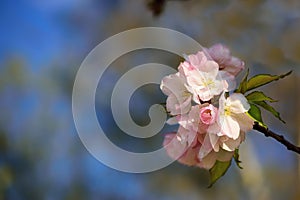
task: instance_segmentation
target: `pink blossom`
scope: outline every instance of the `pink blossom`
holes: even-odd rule
[[[199,156],[200,149],[203,149],[205,139],[205,135],[201,134],[195,134],[195,132],[187,130],[181,127],[177,133],[170,133],[166,135],[163,144],[165,148],[167,153],[172,159],[176,160],[181,163],[190,166],[197,166],[203,168],[208,169],[212,168],[216,161],[217,160],[225,162],[230,160],[233,156],[233,152],[231,152],[221,149],[217,152],[213,151],[211,147],[205,154],[205,156]],[[193,138],[193,140],[190,139]],[[203,141],[201,142],[198,141]]]
[[[196,132],[187,131],[189,130],[182,128],[179,128],[177,133],[170,133],[166,135],[163,144],[165,148],[167,153],[171,158],[180,162],[187,165],[196,165],[198,162],[198,157],[197,159],[198,151],[199,147],[196,146],[197,142]]]
[[[201,121],[205,124],[210,125],[214,123],[215,123],[217,115],[217,111],[218,113],[216,106],[215,108],[212,104],[208,104],[210,105],[201,108],[199,112],[200,112],[200,117]]]
[[[225,135],[222,141],[217,134],[220,129],[218,125],[215,129],[210,127],[216,126],[217,120],[216,122],[218,110],[211,104],[206,103],[201,105],[192,106],[190,111],[188,114],[180,115],[176,116],[176,119],[180,126],[179,127],[177,134],[172,133],[172,135],[168,134],[165,139],[164,145],[166,149],[168,154],[171,158],[176,159],[180,162],[187,165],[195,165],[200,167],[207,168],[207,169],[213,165],[217,159],[220,152],[224,153],[225,150],[229,152],[230,156],[233,149],[229,148],[225,149],[219,148],[223,146],[225,147],[227,146],[223,145],[233,141],[230,137],[224,144],[225,139]],[[233,147],[238,147],[239,143]],[[231,142],[228,146],[232,147]],[[166,144],[170,144],[167,147]],[[172,138],[172,142],[170,142]]]
[[[203,101],[208,101],[215,96],[220,94],[223,91],[227,89],[226,87],[227,85],[223,82],[222,78],[219,74],[219,65],[215,62],[207,59],[207,58],[203,52],[198,52],[197,54],[188,56],[188,60],[180,64],[178,69],[181,74],[183,74],[186,79],[187,84],[187,88],[193,95],[193,99],[196,103],[200,104],[200,100]]]
[[[207,110],[210,109],[211,109],[213,119],[214,118],[216,118],[217,112],[216,108],[215,108],[211,105],[207,103],[204,104],[192,106],[190,111],[188,114],[182,115],[176,117],[177,121],[178,124],[184,128],[195,132],[199,134],[204,134],[206,133],[209,126],[210,125],[205,123],[201,120],[200,111],[206,108]],[[204,112],[203,115],[205,115]]]
[[[203,134],[202,142],[200,142],[202,145],[199,151],[199,156],[198,154],[199,159],[202,159],[206,157],[211,151],[218,152],[222,151],[223,150],[230,152],[234,151],[240,144],[244,139],[244,133],[241,133],[237,139],[232,139],[225,135],[221,136],[217,135],[221,130],[221,128],[216,121],[214,124],[210,125],[208,129],[206,134]]]
[[[220,98],[219,101],[219,125],[221,128],[220,133],[219,131],[218,136],[222,136],[224,135],[235,140],[239,137],[240,133],[240,131],[242,131],[246,132],[252,129],[254,122],[246,113],[250,108],[250,106],[246,99],[243,95],[239,93],[235,93],[231,95],[227,98],[225,98],[225,94],[223,93]]]
[[[226,98],[225,93],[232,91],[236,88],[235,77],[244,67],[244,63],[237,58],[231,56],[229,51],[224,45],[216,45],[208,49],[209,56],[202,51],[186,56],[186,60],[179,65],[177,73],[164,77],[160,86],[161,90],[168,96],[166,104],[167,111],[173,116],[166,122],[170,124],[179,124],[178,131],[166,135],[164,141],[164,147],[168,155],[181,163],[191,166],[196,166],[208,169],[212,168],[216,161],[227,161],[231,159],[236,148],[244,141],[246,132],[252,129],[254,121],[248,116],[247,111],[251,108],[246,98],[241,94],[234,93]],[[214,107],[218,104],[218,108]]]
[[[221,136],[217,136],[219,135],[215,132],[210,132],[208,133],[212,147],[215,152],[219,152],[220,150],[221,149],[231,152],[238,148],[241,143],[242,142],[244,141],[245,133],[243,132],[240,133],[238,138],[237,139],[233,139],[225,135]],[[201,153],[201,148],[200,151],[199,153]],[[205,152],[204,149],[203,152]]]
[[[167,100],[166,105],[167,110],[169,111],[171,115],[185,114],[186,113],[190,110],[191,105],[192,95],[187,89],[185,85],[185,79],[178,73],[174,74],[172,74],[163,78],[163,79],[160,86],[161,90],[168,96]]]
[[[244,62],[242,61],[238,58],[231,56],[230,50],[225,46],[221,44],[218,44],[214,45],[208,49],[208,53],[213,60],[219,64],[221,70],[227,71],[229,73],[235,76],[239,74],[240,71],[244,69]]]

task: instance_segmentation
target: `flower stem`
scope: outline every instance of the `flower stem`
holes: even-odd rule
[[[267,137],[271,137],[273,138],[285,146],[288,150],[293,151],[299,154],[300,154],[300,147],[293,144],[285,139],[284,136],[277,134],[267,128],[260,125],[256,122],[254,123],[253,129],[258,131],[262,133]]]

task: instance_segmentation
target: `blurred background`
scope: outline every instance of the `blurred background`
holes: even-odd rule
[[[286,150],[281,144],[256,132],[249,132],[240,150],[243,170],[238,169],[233,163],[227,174],[210,189],[207,189],[209,179],[207,171],[198,168],[188,167],[175,163],[161,170],[145,174],[128,174],[111,169],[102,164],[90,155],[82,144],[76,132],[72,117],[71,104],[72,88],[76,73],[82,61],[93,48],[108,37],[128,29],[147,26],[156,26],[174,29],[188,35],[207,47],[217,43],[223,43],[231,49],[234,55],[244,60],[252,75],[259,73],[281,74],[293,69],[293,74],[285,79],[262,88],[266,94],[281,101],[273,104],[287,123],[283,124],[268,113],[262,113],[266,123],[273,130],[281,134],[294,143],[300,143],[300,101],[299,97],[300,69],[300,0],[250,0],[246,1],[232,0],[172,0],[168,1],[158,0],[51,0],[2,0],[0,4],[0,169],[0,199],[11,200],[34,199],[96,199],[242,199],[300,199],[300,178],[299,155]],[[111,65],[99,83],[96,100],[96,107],[100,123],[108,137],[116,144],[122,148],[137,152],[145,152],[160,148],[162,143],[164,134],[173,127],[166,127],[155,137],[144,140],[130,137],[122,132],[114,122],[110,107],[110,97],[115,83],[127,71],[137,65],[152,62],[162,63],[177,68],[180,58],[173,54],[157,50],[140,50],[123,55]],[[166,98],[160,91],[157,85],[146,85],[136,91],[131,101],[130,108],[132,117],[138,124],[145,125],[149,123],[148,110],[150,105],[164,102]]]

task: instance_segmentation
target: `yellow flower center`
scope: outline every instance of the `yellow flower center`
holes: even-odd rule
[[[212,79],[208,79],[204,81],[203,80],[203,85],[206,87],[210,86],[213,87],[214,85],[214,81]]]
[[[231,111],[229,106],[225,106],[224,110],[225,116],[230,116],[231,115]]]

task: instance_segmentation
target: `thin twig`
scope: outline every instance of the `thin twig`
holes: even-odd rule
[[[267,137],[271,137],[273,138],[285,146],[288,150],[293,151],[299,154],[300,154],[300,147],[293,144],[285,139],[284,136],[280,135],[277,134],[267,128],[264,127],[260,125],[256,122],[254,123],[253,129],[258,131],[262,133]]]

